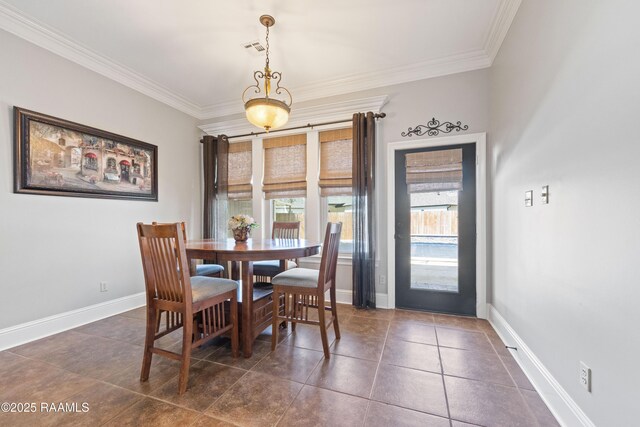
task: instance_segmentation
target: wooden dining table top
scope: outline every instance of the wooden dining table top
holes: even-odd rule
[[[273,259],[295,258],[314,255],[318,253],[321,246],[319,242],[303,239],[265,239],[251,238],[244,242],[236,242],[233,238],[222,240],[209,239],[195,240],[189,240],[186,244],[186,250],[193,256],[199,253],[203,255],[214,253],[222,255],[226,254],[232,255],[235,260],[242,261]]]

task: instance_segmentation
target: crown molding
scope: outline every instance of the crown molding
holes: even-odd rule
[[[128,68],[105,56],[99,54],[39,22],[4,2],[0,0],[0,28],[42,48],[124,85],[154,99],[196,118],[201,115],[201,108],[195,104]]]
[[[200,120],[214,119],[244,112],[241,100],[232,100],[206,106],[199,105],[113,60],[90,49],[28,16],[12,6],[0,0],[0,28],[51,52],[91,70]],[[490,67],[502,43],[522,0],[501,0],[495,17],[482,49],[427,61],[377,71],[355,74],[292,88],[296,102],[301,102],[377,88]]]
[[[485,43],[484,50],[489,59],[491,64],[492,64],[502,44],[520,6],[522,0],[502,0],[498,7],[498,12],[495,17]]]
[[[370,97],[314,106],[298,108],[294,111],[289,122],[287,123],[287,127],[293,127],[305,125],[314,122],[323,122],[349,119],[353,113],[360,112],[367,112],[380,113],[388,100],[388,95]],[[207,134],[214,135],[218,135],[223,134],[227,135],[242,134],[259,131],[256,127],[250,124],[243,115],[243,117],[229,120],[200,125],[198,128]]]
[[[412,64],[379,71],[355,74],[345,77],[317,82],[301,87],[296,87],[289,89],[295,95],[295,102],[300,102],[372,89],[468,71],[486,68],[491,65],[491,61],[483,50],[476,51]],[[242,102],[238,99],[237,101],[229,101],[207,106],[202,109],[203,116],[208,119],[241,113],[244,111]]]

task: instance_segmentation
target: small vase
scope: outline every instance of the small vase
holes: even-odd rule
[[[234,240],[238,242],[242,242],[247,241],[247,240],[250,236],[251,227],[246,227],[242,228],[232,229]]]

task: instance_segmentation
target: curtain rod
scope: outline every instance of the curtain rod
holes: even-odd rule
[[[226,138],[228,139],[244,137],[252,136],[256,136],[264,134],[269,134],[286,131],[301,129],[306,128],[312,128],[320,126],[335,124],[343,123],[352,122],[353,119],[346,119],[342,120],[327,122],[313,124],[309,123],[304,125],[282,129],[277,129],[270,132],[263,131],[237,135],[229,136]],[[377,113],[373,115],[375,119],[387,117],[385,113]],[[201,143],[203,142],[201,139]]]

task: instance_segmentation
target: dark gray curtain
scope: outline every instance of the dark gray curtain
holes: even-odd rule
[[[374,210],[375,204],[374,196],[375,184],[375,136],[376,131],[374,113],[356,113],[353,117],[353,258],[353,305],[362,308],[375,308],[375,247],[376,243]]]
[[[203,229],[203,238],[209,238],[220,239],[226,237],[227,206],[228,178],[228,153],[229,143],[226,135],[221,135],[216,137],[209,135],[205,135],[201,141],[203,145],[204,196]]]

